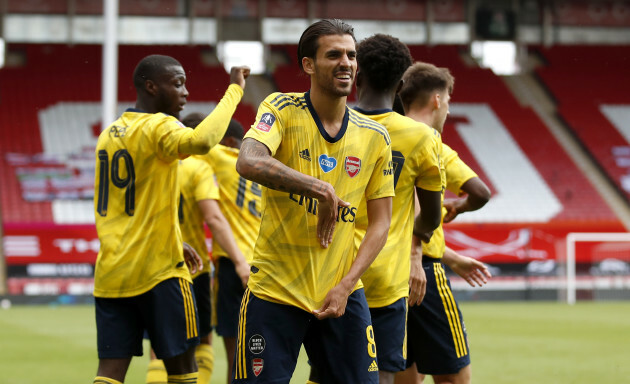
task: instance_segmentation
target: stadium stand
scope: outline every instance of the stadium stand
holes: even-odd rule
[[[463,46],[447,45],[430,47],[422,46],[410,46],[412,56],[417,60],[430,62],[440,66],[448,67],[456,78],[455,92],[451,104],[458,105],[484,104],[489,106],[548,185],[561,203],[562,208],[551,220],[556,223],[617,222],[616,216],[569,158],[544,125],[531,109],[521,107],[500,78],[491,71],[467,64],[461,57],[461,53],[467,49]],[[280,91],[308,89],[308,79],[300,74],[296,56],[297,47],[293,45],[280,45],[272,48],[284,52],[287,58],[286,63],[277,66],[273,73],[273,78]],[[491,186],[495,195],[497,190],[484,170],[458,133],[456,127],[458,123],[467,122],[466,118],[456,114],[453,107],[444,132],[444,141],[457,150],[462,158],[476,170]],[[502,221],[512,222],[529,221],[526,217],[510,217],[507,211]],[[504,167],[513,167],[515,163],[508,161],[502,161]],[[507,160],[511,157],[509,153],[502,153]],[[513,174],[519,174],[519,170],[513,169]],[[474,134],[484,134],[483,130]],[[491,141],[491,136],[484,139]],[[352,103],[353,97],[348,99]]]
[[[630,168],[626,160],[630,155],[630,146],[628,134],[623,132],[623,127],[609,115],[620,104],[630,105],[630,96],[627,91],[630,84],[630,76],[626,68],[630,65],[630,46],[590,46],[576,45],[574,46],[556,46],[548,48],[538,48],[534,50],[545,60],[545,65],[538,68],[536,73],[558,103],[558,113],[598,164],[603,172],[610,178],[630,202]]]
[[[100,130],[100,113],[90,116],[76,115],[85,112],[86,108],[73,108],[85,103],[99,103],[101,96],[101,47],[92,45],[23,44],[10,46],[11,53],[22,58],[23,65],[4,68],[0,73],[0,134],[3,139],[0,144],[0,174],[4,181],[1,185],[3,223],[38,222],[48,223],[53,221],[51,204],[44,194],[52,188],[58,190],[58,185],[49,185],[68,177],[76,176],[77,170],[68,171],[55,153],[42,156],[45,151],[44,145],[65,144],[64,148],[73,148],[73,156],[84,154],[89,158],[93,156],[90,148],[85,148],[85,140],[75,135],[72,127],[79,122],[92,121],[91,131],[94,142]],[[197,46],[121,46],[119,52],[119,69],[118,100],[132,107],[135,97],[131,77],[136,64],[141,58],[149,54],[167,54],[175,57],[183,63],[188,75],[189,102],[219,102],[229,82],[229,77],[221,65],[207,62],[208,48]],[[255,119],[255,111],[251,105],[241,104],[234,116],[245,125]],[[42,119],[53,119],[56,125],[53,132],[47,132],[43,141],[41,129]],[[25,186],[29,186],[30,195],[23,196]],[[79,131],[87,131],[82,127],[78,127]]]
[[[5,254],[8,261],[8,286],[13,295],[49,289],[59,293],[90,292],[90,271],[82,267],[92,265],[98,248],[98,240],[90,221],[92,213],[91,200],[94,159],[93,144],[100,129],[101,67],[101,47],[93,45],[10,44],[9,51],[18,60],[0,71],[0,187]],[[540,119],[531,109],[521,106],[500,77],[465,60],[462,54],[467,48],[458,45],[410,46],[414,58],[450,68],[456,80],[450,115],[445,128],[444,139],[490,186],[494,196],[483,210],[463,215],[447,227],[447,242],[455,248],[489,263],[511,263],[522,266],[533,260],[552,259],[569,231],[622,231],[623,227],[615,214],[573,162]],[[131,106],[135,97],[130,79],[134,67],[140,58],[152,53],[168,54],[180,59],[188,73],[189,102],[217,102],[228,84],[228,76],[220,65],[211,60],[213,54],[207,46],[120,46],[118,100]],[[279,91],[306,91],[311,84],[298,67],[295,45],[271,45],[271,52],[281,58],[268,77]],[[28,269],[32,263],[81,265],[78,271],[43,273],[41,279],[54,277],[54,281],[32,280],[41,278]],[[600,96],[608,104],[623,102],[621,91],[610,91],[616,98],[609,97],[595,81],[584,80],[594,99]],[[578,88],[556,96],[561,112],[570,107],[577,114],[582,107],[573,106]],[[240,104],[235,117],[246,125],[255,119],[255,105]],[[609,121],[597,123],[598,132],[605,130],[608,150],[620,141]],[[71,222],[58,221],[60,211],[76,215]],[[481,150],[471,140],[496,144]],[[84,203],[84,216],[72,205],[72,201]],[[60,154],[46,147],[65,148]],[[67,284],[66,277],[74,277],[73,284]],[[354,93],[348,100],[351,105],[356,99]],[[550,55],[549,68],[554,66],[554,60]],[[614,72],[619,74],[623,67],[617,66]],[[600,112],[596,117],[606,121]]]

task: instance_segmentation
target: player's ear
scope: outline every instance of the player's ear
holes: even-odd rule
[[[302,60],[302,66],[306,74],[310,75],[314,73],[314,59],[307,57],[303,57]]]
[[[432,106],[433,104],[434,109],[439,109],[441,104],[441,97],[439,93],[440,92],[434,92],[431,99]]]
[[[145,80],[144,86],[147,93],[153,96],[157,95],[158,91],[158,87],[156,83],[152,80],[149,79]]]

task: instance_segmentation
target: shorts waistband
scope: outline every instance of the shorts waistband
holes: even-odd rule
[[[425,263],[442,263],[442,259],[441,258],[437,258],[426,255],[423,255],[422,258],[423,265]]]

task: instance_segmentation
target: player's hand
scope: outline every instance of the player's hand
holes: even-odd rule
[[[238,84],[241,88],[245,89],[246,83],[245,79],[250,75],[250,68],[246,66],[235,66],[231,67],[230,74],[230,84]]]
[[[241,281],[244,289],[247,287],[247,283],[251,272],[251,268],[249,264],[247,262],[243,261],[244,262],[237,264],[239,265],[235,265],[235,270]]]
[[[460,255],[460,257],[456,263],[451,263],[454,265],[448,265],[452,270],[466,281],[472,287],[478,286],[480,287],[487,283],[487,282],[492,276],[486,265],[471,257]]]
[[[426,293],[427,280],[426,275],[422,266],[422,261],[421,246],[419,251],[416,249],[412,249],[410,261],[409,295],[409,306],[420,305]]]
[[[337,318],[343,315],[345,311],[349,294],[347,289],[340,284],[338,284],[329,291],[324,300],[322,307],[312,312],[319,321],[327,318]]]
[[[318,215],[317,234],[321,247],[326,249],[332,240],[337,221],[338,210],[338,206],[345,207],[349,207],[351,204],[342,200],[335,194],[333,186],[329,184],[325,186],[329,189],[327,194],[325,194],[326,198],[318,199],[317,213]]]
[[[429,243],[431,238],[433,234],[433,231],[427,232],[418,232],[414,231],[413,234],[415,236],[420,240],[425,243]]]
[[[189,269],[191,274],[194,274],[199,271],[203,269],[203,262],[201,258],[197,253],[193,247],[188,244],[184,242],[183,244],[184,258],[187,265]]]
[[[442,220],[446,223],[449,223],[455,219],[459,213],[458,209],[457,211],[458,204],[461,199],[447,199],[442,202],[442,206],[446,209],[446,215],[444,215],[444,219]]]

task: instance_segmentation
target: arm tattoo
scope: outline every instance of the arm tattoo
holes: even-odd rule
[[[304,195],[312,197],[315,185],[315,181],[313,178],[303,174],[287,166],[271,156],[268,148],[263,144],[257,140],[251,139],[243,142],[240,152],[240,156],[247,160],[247,163],[251,171],[248,176],[252,180],[271,189]],[[324,190],[322,185],[316,185],[318,191]]]

